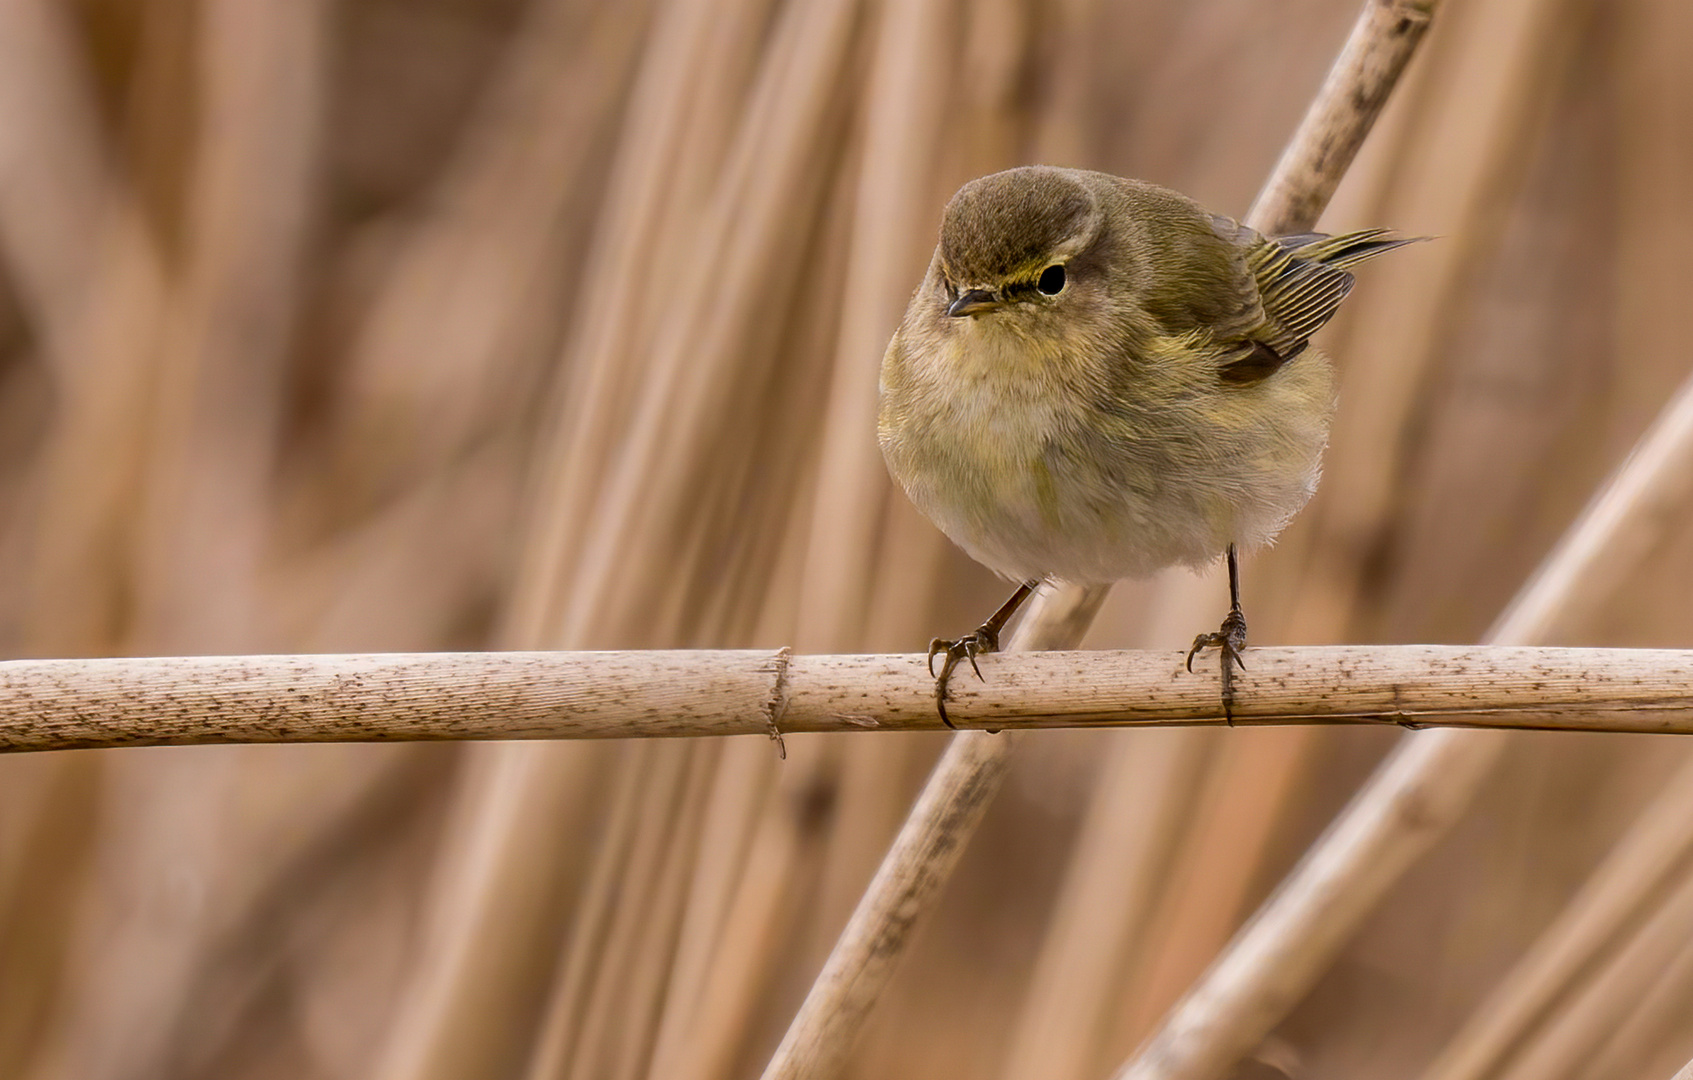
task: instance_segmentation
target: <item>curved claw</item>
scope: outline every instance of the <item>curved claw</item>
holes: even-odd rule
[[[1233,671],[1237,665],[1243,672],[1246,668],[1242,654],[1247,640],[1247,625],[1241,612],[1237,607],[1231,609],[1217,632],[1203,633],[1197,636],[1186,658],[1186,668],[1191,674],[1194,657],[1205,648],[1215,646],[1220,650],[1222,703],[1225,720],[1232,727],[1234,722],[1233,713],[1234,698]]]
[[[947,713],[945,704],[950,677],[959,660],[966,654],[962,651],[967,647],[964,643],[965,639],[959,641],[944,643],[945,647],[942,651],[945,656],[941,669],[935,681],[935,698],[938,712],[943,724],[950,729],[956,729]]]
[[[936,678],[935,695],[938,713],[943,723],[949,728],[955,728],[947,713],[945,704],[950,677],[960,661],[968,661],[979,680],[986,682],[976,659],[978,655],[996,651],[998,647],[997,635],[987,628],[979,628],[971,634],[953,641],[937,638],[931,642],[928,660],[930,673]],[[934,671],[933,660],[936,655],[943,655],[944,659],[938,675]]]
[[[948,652],[953,643],[945,639],[933,638],[928,648],[927,667],[932,678],[936,677],[933,662],[936,655]]]
[[[1206,648],[1215,647],[1220,649],[1226,668],[1230,660],[1242,670],[1246,669],[1242,654],[1246,643],[1247,627],[1242,612],[1232,609],[1224,619],[1218,631],[1200,634],[1196,636],[1186,658],[1185,667],[1190,674],[1195,656]]]

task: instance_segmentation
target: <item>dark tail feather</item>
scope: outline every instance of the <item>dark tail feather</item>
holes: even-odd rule
[[[1275,238],[1276,243],[1296,258],[1320,263],[1340,269],[1344,269],[1380,254],[1406,245],[1433,239],[1425,236],[1401,237],[1386,229],[1369,229],[1332,236],[1310,233]]]

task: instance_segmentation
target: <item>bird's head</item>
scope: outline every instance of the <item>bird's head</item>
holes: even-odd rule
[[[945,208],[939,245],[928,285],[930,304],[948,319],[987,320],[1024,328],[1037,325],[1069,307],[1075,294],[1090,291],[1086,261],[1082,258],[1099,235],[1103,216],[1099,200],[1071,171],[1033,165],[975,179],[960,189]]]

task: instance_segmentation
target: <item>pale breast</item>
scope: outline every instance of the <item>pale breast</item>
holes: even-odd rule
[[[1084,388],[1054,382],[1053,370],[1014,338],[936,342],[930,361],[884,381],[881,438],[888,465],[917,507],[972,557],[1009,579],[1047,578],[1091,584],[1144,575],[1174,564],[1202,565],[1218,557],[1231,541],[1249,547],[1268,542],[1312,494],[1326,437],[1328,405],[1332,400],[1326,363],[1314,355],[1248,392],[1193,392],[1191,385],[1148,385],[1133,407],[1107,406]]]

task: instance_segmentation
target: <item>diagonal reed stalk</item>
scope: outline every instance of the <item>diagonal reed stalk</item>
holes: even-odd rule
[[[912,925],[934,902],[1004,774],[1014,740],[969,731],[955,736],[764,1073],[765,1080],[828,1077],[838,1070],[904,949]],[[1324,85],[1246,220],[1265,232],[1301,231],[1314,225],[1425,33],[1436,3],[1369,0]],[[1106,589],[1061,589],[1041,595],[1011,644],[1011,648],[1076,646],[1104,599]]]
[[[1498,1075],[1515,1059],[1528,1060],[1566,1028],[1583,1022],[1577,1014],[1590,1004],[1602,1012],[1609,1004],[1579,993],[1581,985],[1606,964],[1613,964],[1685,867],[1693,836],[1693,765],[1684,762],[1644,808],[1579,890],[1470,1015],[1422,1075],[1422,1080],[1463,1080]],[[1626,170],[1622,197],[1633,211],[1620,223],[1619,256],[1624,266],[1649,268],[1641,286],[1618,292],[1625,306],[1616,321],[1614,355],[1630,358],[1632,371],[1643,356],[1681,354],[1677,341],[1641,315],[1654,305],[1669,302],[1670,280],[1660,269],[1666,254],[1688,235],[1686,225],[1667,212],[1681,195],[1678,180],[1688,172],[1690,148],[1673,139],[1641,138],[1648,156]],[[1693,14],[1678,7],[1636,12],[1623,26],[1629,65],[1622,81],[1621,123],[1641,133],[1684,129],[1689,116],[1688,74],[1675,44],[1693,25]],[[1671,1029],[1682,1016],[1693,971],[1693,949],[1681,946],[1669,962],[1654,954],[1624,993],[1629,1015],[1620,1023],[1603,1019],[1611,1034],[1578,1075],[1600,1077],[1626,1074],[1669,1042]],[[1650,554],[1639,547],[1600,562],[1593,569],[1612,580],[1587,580],[1583,595],[1572,599],[1561,619],[1560,639],[1594,624],[1595,603],[1621,590],[1620,573]],[[1658,491],[1666,512],[1673,509],[1672,492]],[[1624,538],[1635,545],[1652,542],[1650,536]],[[1664,90],[1679,82],[1680,92]]]
[[[1441,731],[1412,737],[1400,746],[1149,1041],[1117,1075],[1119,1080],[1211,1080],[1255,1046],[1305,993],[1357,927],[1404,872],[1454,825],[1510,743],[1502,733]],[[1663,535],[1669,510],[1684,500],[1693,463],[1693,382],[1689,380],[1666,407],[1623,466],[1596,497],[1487,635],[1491,644],[1525,644],[1545,639],[1569,610],[1585,610]]]
[[[1479,270],[1501,243],[1499,206],[1521,188],[1525,147],[1535,144],[1540,112],[1570,62],[1556,32],[1558,2],[1514,0],[1452,10],[1397,96],[1402,107],[1387,114],[1328,214],[1331,219],[1410,222],[1441,237],[1413,259],[1379,268],[1329,340],[1332,353],[1345,359],[1341,395],[1321,496],[1251,580],[1258,587],[1254,628],[1266,640],[1323,643],[1377,638],[1375,588],[1383,545],[1399,535],[1418,497],[1405,484],[1425,445],[1450,470],[1464,455],[1454,438],[1428,432],[1430,401],[1461,342],[1440,313],[1464,309]],[[1277,852],[1272,837],[1298,820],[1303,796],[1326,772],[1322,761],[1350,740],[1331,730],[1309,727],[1216,740],[1216,765],[1192,793],[1173,864],[1154,886],[1163,903],[1135,925],[1128,949],[1116,961],[1120,988],[1079,999],[1076,986],[1045,997],[1029,996],[1029,1021],[1044,1015],[1043,1039],[1073,1039],[1090,1048],[1089,1070],[1062,1077],[1040,1071],[1006,1074],[1003,1080],[1083,1080],[1122,1060],[1200,976],[1263,898],[1260,890],[1290,870],[1292,852]],[[1164,622],[1214,602],[1222,586],[1214,573],[1209,580],[1174,574],[1161,579],[1158,600]],[[1405,565],[1398,589],[1424,591],[1431,571]],[[1090,900],[1105,921],[1123,908],[1107,895]],[[1523,446],[1525,433],[1493,429],[1501,444]],[[1067,947],[1089,948],[1085,929]],[[1101,825],[1129,835],[1136,823]]]

